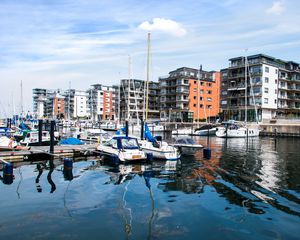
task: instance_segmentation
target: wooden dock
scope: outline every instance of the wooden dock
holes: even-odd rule
[[[88,144],[84,145],[68,145],[54,146],[54,151],[52,155],[49,150],[49,146],[37,146],[33,147],[29,150],[6,151],[0,151],[0,159],[10,162],[31,161],[48,160],[52,157],[57,158],[66,157],[70,157],[72,158],[76,157],[96,155],[97,154],[96,149],[97,144]]]

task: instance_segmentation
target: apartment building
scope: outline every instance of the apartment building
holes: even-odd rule
[[[46,106],[46,117],[49,118],[65,118],[65,98],[62,94],[60,90],[59,90],[51,92],[49,91],[47,95]]]
[[[116,101],[116,109],[118,109],[120,118],[122,120],[128,119],[133,120],[142,119],[146,119],[146,103],[147,99],[146,96],[147,82],[143,80],[133,79],[122,79],[120,82],[120,86],[115,86],[116,93],[116,97],[119,101]],[[159,83],[157,82],[149,81],[148,86],[148,113],[147,115],[148,119],[156,120],[159,119],[160,114],[159,113]]]
[[[219,113],[220,103],[219,95],[220,89],[220,72],[210,71],[203,71],[202,68],[196,69],[186,67],[182,67],[170,72],[168,76],[160,77],[159,82],[161,90],[160,93],[160,102],[161,118],[173,121],[191,122],[196,121],[205,121],[216,118]]]
[[[48,90],[46,89],[39,88],[35,88],[32,90],[33,98],[33,112],[37,119],[38,118],[43,118],[45,115],[46,117],[46,108],[47,94]]]
[[[73,89],[69,89],[64,92],[65,99],[65,113],[67,118],[72,119],[85,118],[89,116],[88,114],[87,107],[87,95],[86,91],[77,90]]]
[[[89,115],[94,121],[113,120],[115,119],[115,90],[114,88],[109,86],[105,86],[101,84],[94,84],[91,88],[87,90],[86,95],[87,93],[87,115]]]
[[[299,117],[300,107],[300,75],[299,64],[285,61],[269,56],[260,54],[244,57],[238,57],[229,59],[230,65],[228,69],[221,70],[222,75],[220,103],[223,111],[223,117],[226,119],[233,119],[243,121],[245,120],[245,110],[247,107],[247,120],[251,121],[276,118],[277,117]]]

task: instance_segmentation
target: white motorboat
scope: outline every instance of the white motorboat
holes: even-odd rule
[[[170,145],[166,142],[161,140],[162,139],[157,139],[153,137],[149,129],[147,124],[145,124],[145,128],[144,135],[146,139],[144,140],[140,140],[139,142],[142,149],[144,151],[149,154],[153,154],[153,158],[167,160],[176,160],[180,158],[180,152],[174,147]]]
[[[20,142],[21,145],[30,146],[39,146],[39,132],[37,131],[31,131],[26,134],[26,136]],[[42,138],[41,145],[44,146],[49,146],[50,144],[50,133],[47,131],[42,131]],[[59,143],[58,142],[55,138],[54,143],[55,144]]]
[[[193,155],[199,150],[203,148],[204,147],[200,144],[197,144],[192,138],[188,137],[178,137],[173,144],[170,144],[173,146],[177,148],[179,148],[178,149],[182,155]]]
[[[200,136],[215,136],[217,129],[217,128],[212,125],[208,124],[209,125],[204,125],[201,127],[197,129],[196,128],[194,134]]]
[[[138,139],[134,137],[130,137],[123,135],[115,135],[108,141],[103,144],[98,145],[97,148],[101,156],[109,158],[117,163],[118,162],[125,162],[141,160],[146,160],[147,158],[147,154],[143,151],[140,148],[140,146],[137,140]]]
[[[190,128],[181,128],[183,129],[178,129],[172,130],[172,135],[188,135],[192,134],[192,129]]]
[[[218,127],[216,132],[216,136],[218,137],[227,138],[249,137],[255,137],[259,136],[259,130],[258,128],[242,126],[233,121],[229,121],[224,123],[223,122],[224,126]]]

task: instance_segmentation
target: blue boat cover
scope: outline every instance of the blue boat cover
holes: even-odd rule
[[[156,143],[157,141],[152,135],[150,130],[147,124],[148,123],[145,123],[144,136],[147,140],[153,143]]]
[[[68,139],[64,139],[59,142],[60,144],[65,145],[83,145],[84,143],[80,140],[76,138],[66,138]]]

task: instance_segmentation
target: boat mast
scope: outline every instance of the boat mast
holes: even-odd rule
[[[149,73],[150,57],[150,31],[148,34],[148,43],[147,60],[147,71],[146,88],[146,114],[145,121],[147,121],[148,117],[148,109],[149,95],[148,97],[149,93]]]
[[[120,123],[120,106],[121,100],[120,99],[121,85],[121,79],[120,81],[119,87],[118,98],[118,123]]]
[[[68,102],[68,120],[70,120],[70,95],[71,87],[71,83],[69,80],[69,89]]]
[[[245,119],[246,129],[247,127],[247,56],[245,56]]]
[[[198,122],[197,120],[198,124],[197,125],[199,129],[200,115],[199,117],[200,113],[200,81],[201,67],[202,67],[200,64],[198,78],[198,82],[197,97],[197,114]]]
[[[131,88],[130,90],[131,86],[130,87],[131,83],[131,58],[129,54],[129,57],[128,62],[129,60],[128,73],[129,77],[128,82],[128,89],[127,104],[127,120],[131,119],[130,118],[130,94]]]
[[[23,114],[23,110],[24,112],[23,105],[23,88],[22,79],[21,81],[21,87],[20,85],[21,89],[21,96],[20,94],[21,102],[21,117]]]

